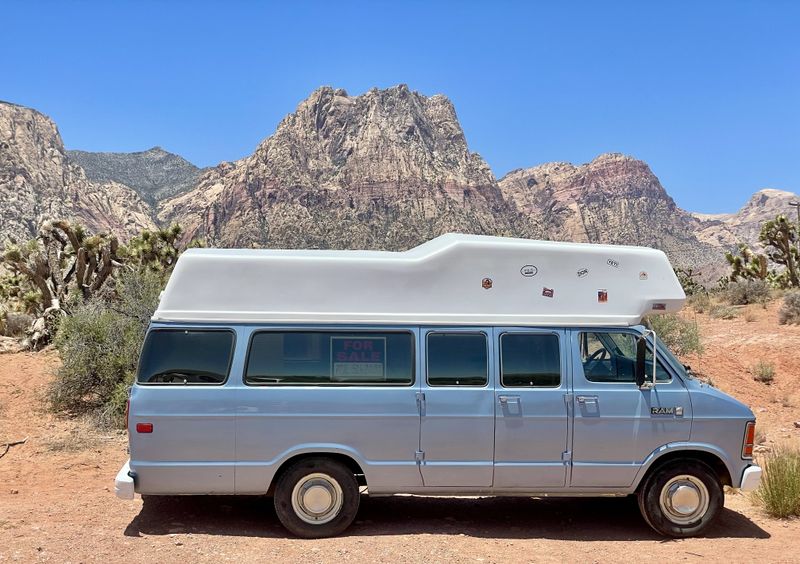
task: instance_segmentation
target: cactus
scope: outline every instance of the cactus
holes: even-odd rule
[[[766,280],[769,274],[767,257],[765,255],[753,252],[747,245],[739,243],[738,248],[738,254],[726,252],[725,257],[731,267],[732,271],[729,277],[729,281],[736,281],[739,279],[755,279]]]
[[[774,219],[766,222],[761,229],[759,240],[766,248],[768,257],[773,263],[783,266],[785,270],[773,276],[774,282],[782,287],[800,287],[800,253],[797,248],[798,240],[798,225],[788,220],[785,215],[779,215]]]
[[[6,247],[2,257],[2,262],[10,273],[4,277],[5,292],[14,294],[38,314],[30,331],[30,343],[35,349],[49,341],[60,318],[68,312],[67,299],[76,296],[86,300],[100,290],[116,268],[121,265],[117,254],[119,246],[116,238],[105,234],[89,236],[81,226],[73,226],[65,220],[44,221],[39,231],[38,239],[21,246],[12,241]],[[34,297],[37,303],[34,308],[30,302]]]
[[[155,231],[144,230],[141,234],[131,239],[125,251],[126,260],[130,263],[158,272],[168,273],[174,266],[180,254],[184,249],[181,243],[182,227],[177,223],[168,228]],[[201,240],[192,239],[185,248],[206,246]]]
[[[675,268],[674,271],[686,295],[689,296],[699,293],[707,293],[705,286],[698,282],[696,279],[701,274],[690,267],[686,268]]]

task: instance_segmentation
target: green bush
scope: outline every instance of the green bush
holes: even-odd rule
[[[647,323],[656,333],[659,339],[665,343],[676,355],[684,355],[692,353],[701,353],[703,349],[698,328],[696,323],[686,320],[675,314],[664,314],[662,315],[654,315],[647,318]]]
[[[765,456],[761,462],[764,468],[764,473],[759,489],[755,492],[754,497],[764,508],[769,515],[779,518],[784,518],[792,516],[800,516],[800,449],[789,447],[780,447]]]
[[[779,311],[779,324],[800,324],[800,291],[794,291],[786,295]]]
[[[53,411],[75,413],[92,413],[103,424],[116,426],[122,424],[128,387],[133,380],[143,339],[150,317],[156,306],[162,286],[161,275],[143,270],[121,274],[113,294],[100,297],[74,307],[71,315],[63,319],[56,334],[55,345],[63,362],[48,392],[48,400]]]
[[[751,367],[750,371],[756,381],[767,384],[771,384],[775,376],[775,371],[773,363],[767,361],[761,360]]]
[[[736,281],[730,282],[725,292],[728,302],[733,305],[744,305],[760,303],[766,303],[770,298],[770,289],[769,285],[765,280],[757,279],[741,279]]]

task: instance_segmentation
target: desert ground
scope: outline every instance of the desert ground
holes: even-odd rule
[[[0,561],[92,562],[97,561],[171,562],[268,561],[336,562],[420,562],[637,561],[725,561],[800,562],[800,519],[780,520],[767,517],[748,495],[728,492],[725,512],[705,537],[681,540],[662,539],[645,526],[632,499],[535,499],[364,497],[357,521],[343,537],[320,540],[300,540],[291,537],[280,527],[268,498],[181,497],[117,500],[113,493],[113,478],[126,457],[126,437],[123,432],[99,430],[86,421],[55,417],[45,411],[41,397],[59,362],[55,352],[0,354],[0,454],[5,443],[28,438],[26,443],[11,447],[0,460]],[[704,354],[687,359],[693,368],[718,387],[751,405],[759,420],[760,452],[782,442],[800,442],[800,430],[793,424],[800,419],[800,365],[796,362],[800,347],[800,327],[778,326],[775,302],[766,309],[751,305],[751,320],[713,320],[704,314],[684,313],[699,323],[705,346]],[[776,379],[770,386],[755,381],[747,370],[760,358],[775,363]]]

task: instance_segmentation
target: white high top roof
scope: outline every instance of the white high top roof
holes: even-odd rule
[[[153,317],[155,321],[194,322],[246,322],[270,324],[312,323],[425,325],[626,326],[638,324],[644,314],[678,311],[686,298],[665,254],[651,248],[538,241],[473,235],[446,234],[405,252],[365,251],[191,249],[181,255]]]

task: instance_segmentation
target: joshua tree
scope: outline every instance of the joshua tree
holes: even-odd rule
[[[785,270],[776,276],[776,280],[780,285],[785,287],[789,286],[796,287],[800,286],[800,277],[798,273],[800,261],[800,254],[797,249],[798,233],[798,226],[788,220],[785,215],[778,215],[775,219],[768,221],[763,225],[760,233],[759,240],[765,246],[769,259],[776,264],[784,266]]]
[[[31,344],[36,347],[49,341],[58,318],[67,312],[67,297],[78,297],[84,300],[95,294],[111,275],[115,267],[122,266],[117,255],[119,245],[116,238],[108,235],[88,236],[80,225],[73,226],[65,220],[43,222],[37,240],[22,246],[13,243],[7,244],[1,260],[12,273],[17,275],[18,284],[22,284],[21,275],[25,278],[25,282],[37,290],[38,296],[37,318],[31,330]]]
[[[124,252],[127,263],[144,267],[157,272],[168,273],[174,266],[180,254],[186,248],[201,247],[205,245],[202,240],[192,239],[185,247],[181,244],[182,226],[175,224],[167,228],[154,231],[145,230],[139,235],[131,239]]]
[[[730,252],[726,252],[726,259],[731,266],[732,270],[730,277],[731,282],[740,279],[757,279],[766,280],[769,274],[767,257],[765,255],[753,252],[746,244],[738,244],[738,254],[734,254]]]

